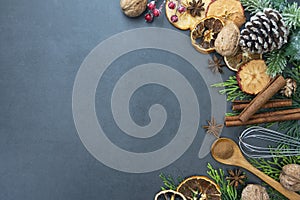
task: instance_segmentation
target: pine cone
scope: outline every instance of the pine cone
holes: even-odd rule
[[[250,18],[250,21],[245,24],[245,29],[241,30],[240,44],[241,48],[246,51],[253,53],[258,53],[258,54],[270,52],[276,49],[280,49],[283,44],[287,43],[287,39],[289,31],[282,18],[279,12],[273,9],[269,8],[265,8],[263,12],[259,12]]]

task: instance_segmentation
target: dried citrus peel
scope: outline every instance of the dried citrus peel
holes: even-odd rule
[[[163,190],[156,194],[154,200],[187,200],[184,195],[178,192],[171,190]]]
[[[220,32],[224,25],[224,23],[220,18],[212,16],[203,19],[195,25],[191,32],[191,40],[192,44],[196,50],[202,53],[210,53],[214,51],[215,47],[214,43],[216,38],[217,38],[218,33]]]
[[[221,200],[221,194],[219,186],[207,177],[203,176],[193,176],[186,179],[177,187],[177,191],[181,193],[188,199],[193,199],[196,195],[198,198],[196,199],[200,199],[207,200],[207,199],[214,200]]]
[[[244,10],[240,1],[238,0],[213,0],[208,6],[206,12],[206,16],[217,16],[222,18],[225,22],[226,23],[229,21],[231,21],[235,23],[238,27],[240,27],[246,22],[246,18],[244,14]]]
[[[229,69],[233,71],[238,71],[239,67],[248,62],[252,60],[257,60],[262,59],[262,54],[253,54],[243,51],[239,48],[236,54],[235,54],[231,56],[224,56],[224,61]]]

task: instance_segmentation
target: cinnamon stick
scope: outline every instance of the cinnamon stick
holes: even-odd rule
[[[275,116],[286,115],[296,113],[300,113],[300,108],[294,108],[295,109],[278,110],[280,111],[267,112],[255,114],[254,115],[250,117],[250,121],[252,119],[263,118]],[[239,116],[226,116],[225,119],[225,121],[235,121],[239,120]]]
[[[282,88],[286,83],[285,79],[280,75],[278,76],[270,82],[270,84],[265,87],[247,106],[240,114],[239,116],[239,120],[244,123],[263,106],[266,102]]]
[[[266,123],[275,122],[283,121],[294,120],[300,120],[300,113],[290,113],[292,114],[282,115],[278,115],[267,117],[257,118],[249,119],[249,120],[245,122],[239,121],[241,120],[225,121],[225,125],[228,127],[233,126],[240,126],[256,124]]]
[[[274,108],[283,107],[292,106],[292,100],[290,99],[276,99],[274,100],[270,100],[265,103],[261,108]],[[242,110],[248,106],[249,105],[249,101],[245,101],[242,103],[233,103],[232,108],[232,110],[236,111],[238,110]]]

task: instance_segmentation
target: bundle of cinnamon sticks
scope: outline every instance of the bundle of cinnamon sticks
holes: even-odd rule
[[[300,108],[280,110],[276,111],[256,113],[262,108],[266,109],[271,108],[281,108],[289,106],[292,106],[292,99],[286,99],[268,100],[272,97],[285,85],[286,81],[282,76],[278,76],[272,80],[252,101],[234,101],[232,106],[232,110],[243,110],[238,116],[229,116],[225,117],[225,126],[239,126],[255,124],[274,122],[280,121],[293,120],[300,120]]]

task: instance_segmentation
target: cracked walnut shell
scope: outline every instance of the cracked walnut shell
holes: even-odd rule
[[[300,191],[300,165],[296,164],[287,164],[289,165],[285,165],[282,169],[282,171],[280,175],[280,182],[284,188],[285,188],[292,191]]]
[[[120,0],[120,6],[126,16],[127,15],[129,17],[136,17],[140,15],[146,10],[147,4],[147,0]]]

